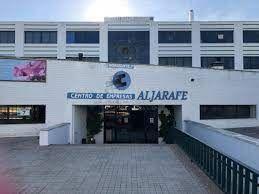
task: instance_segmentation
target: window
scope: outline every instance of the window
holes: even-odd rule
[[[99,62],[99,60],[100,62],[99,57],[83,57],[83,60],[81,61],[94,62]],[[66,59],[73,60],[79,61],[78,60],[80,59],[77,57],[66,57]]]
[[[201,43],[233,43],[233,31],[201,31]]]
[[[15,43],[15,32],[13,31],[0,31],[0,43],[6,44]]]
[[[150,40],[149,31],[109,31],[108,34],[108,60],[109,62],[118,63],[128,63],[149,64],[150,58]]]
[[[66,41],[68,44],[75,43],[80,43],[95,44],[99,43],[99,31],[67,31],[66,36],[67,36]]]
[[[247,30],[243,31],[243,42],[246,43],[259,43],[259,30]]]
[[[239,119],[252,118],[256,118],[256,105],[200,105],[200,118],[201,120],[216,119]]]
[[[259,56],[255,56],[253,57],[244,57],[244,69],[259,69]]]
[[[234,57],[201,57],[201,67],[206,68],[223,69],[234,69]]]
[[[86,61],[91,62],[99,62],[100,61],[99,57],[86,57]]]
[[[161,43],[191,43],[191,31],[159,31],[159,35],[158,40],[159,38],[158,42]]]
[[[21,124],[40,123],[45,123],[45,119],[46,115],[45,111],[46,111],[45,105],[0,105],[0,124]]]
[[[191,67],[192,65],[192,57],[159,57],[159,65],[168,66],[172,66],[187,67]]]
[[[57,32],[55,31],[25,31],[25,43],[38,44],[56,44],[57,42]]]

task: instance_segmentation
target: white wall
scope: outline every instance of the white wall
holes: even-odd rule
[[[183,123],[182,116],[182,107],[178,105],[179,106],[174,106],[174,115],[176,123],[176,128],[181,130],[182,128]]]
[[[14,137],[31,136],[39,136],[39,133],[40,129],[47,127],[47,124],[11,124],[5,125],[1,124],[0,127],[0,138],[3,137]]]
[[[46,128],[40,130],[40,138],[39,143],[41,146],[45,146],[55,144],[69,144],[70,142],[69,132],[70,130],[70,124],[68,123],[62,123],[60,124],[59,124]]]
[[[229,156],[239,162],[259,171],[259,155],[257,154],[259,151],[259,143],[258,139],[251,138],[243,135],[220,129],[214,128],[213,127],[194,122],[190,121],[186,121],[186,132],[193,137],[204,143],[209,146],[226,155]]]
[[[0,100],[0,105],[25,104],[33,105],[42,104],[46,104],[46,126],[65,122],[72,123],[72,109],[73,105],[148,105],[182,105],[182,120],[192,120],[220,128],[255,126],[259,126],[259,122],[258,118],[259,112],[259,90],[257,89],[259,84],[259,73],[255,72],[248,72],[192,68],[166,67],[147,65],[135,65],[133,69],[129,69],[121,67],[117,68],[111,68],[108,64],[102,63],[91,63],[71,61],[66,61],[48,60],[47,65],[47,83],[17,82],[0,82],[1,93]],[[187,101],[175,100],[168,101],[156,100],[152,102],[139,100],[121,100],[81,99],[77,100],[73,99],[67,99],[67,92],[92,92],[115,93],[132,93],[136,94],[136,99],[141,90],[167,90],[171,91],[180,90],[184,90],[188,91],[188,97]],[[215,120],[199,120],[199,105],[214,104],[218,105],[227,104],[235,105],[242,104],[257,105],[257,118],[251,119]],[[0,136],[5,136],[8,132],[10,136],[20,136],[25,134],[38,135],[39,130],[43,125],[0,125]],[[121,91],[115,88],[111,83],[112,77],[116,72],[121,70],[128,72],[131,77],[131,85],[127,90]],[[195,78],[194,82],[190,82],[190,78]]]
[[[94,137],[96,144],[103,144],[104,142],[104,128],[102,128],[100,133],[96,134]]]
[[[72,134],[72,139],[74,144],[81,144],[82,140],[82,138],[86,138],[87,130],[86,123],[87,125],[87,107],[85,106],[73,106],[73,111]]]
[[[82,137],[83,138],[87,138],[87,106],[82,105],[75,105],[74,107],[73,105],[72,126],[73,126],[71,130],[71,142],[73,142],[75,144],[81,144]],[[96,135],[95,136],[95,140],[97,144],[103,144],[104,137],[104,125],[101,130],[101,132]]]
[[[84,53],[84,56],[91,57],[99,57],[101,61],[106,62],[108,61],[108,31],[137,31],[141,30],[150,31],[150,64],[158,64],[158,57],[187,56],[192,56],[192,61],[193,67],[201,67],[201,56],[231,56],[235,57],[235,69],[239,70],[243,69],[243,56],[259,56],[259,43],[243,43],[242,31],[248,29],[259,30],[259,21],[253,21],[240,22],[220,21],[216,22],[206,21],[180,22],[165,21],[139,20],[134,21],[134,19],[130,20],[126,18],[125,20],[121,19],[114,22],[107,20],[103,22],[0,22],[0,31],[11,30],[15,30],[16,44],[0,44],[0,56],[33,57],[56,57],[59,59],[63,59],[67,57],[77,57],[79,53]],[[234,43],[222,44],[208,44],[200,43],[200,30],[230,30],[234,31]],[[24,31],[28,31],[47,30],[54,30],[58,32],[58,40],[57,44],[24,44]],[[158,44],[158,31],[171,31],[180,31],[185,30],[192,31],[192,43],[188,44]],[[66,31],[100,31],[100,44],[66,44]]]

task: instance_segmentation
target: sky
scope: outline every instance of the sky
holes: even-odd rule
[[[193,9],[195,13],[195,20],[209,21],[234,21],[255,20],[259,21],[259,0],[0,0],[0,21],[19,21],[23,20],[28,21],[103,21],[103,17],[128,16],[153,16],[155,21],[184,21],[188,20],[188,10]]]

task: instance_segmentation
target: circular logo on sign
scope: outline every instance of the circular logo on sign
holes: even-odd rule
[[[120,90],[124,90],[128,88],[130,86],[131,80],[131,79],[128,73],[124,71],[120,71],[116,73],[115,73],[113,77],[113,81],[112,79],[113,84],[116,88]]]

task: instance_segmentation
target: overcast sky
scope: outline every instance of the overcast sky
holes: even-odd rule
[[[160,20],[183,21],[188,19],[188,10],[193,9],[195,12],[195,20],[259,20],[259,0],[0,0],[0,21],[11,20],[22,20],[31,21],[35,20],[46,21],[102,21],[104,16],[154,16],[155,20]]]

